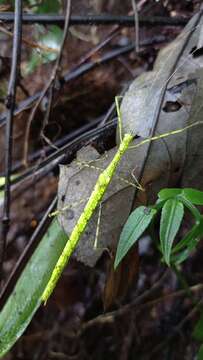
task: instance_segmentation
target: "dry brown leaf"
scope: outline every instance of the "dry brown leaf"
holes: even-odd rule
[[[104,248],[115,249],[123,225],[127,219],[132,208],[144,203],[153,203],[156,199],[158,190],[167,187],[172,187],[180,185],[194,187],[203,190],[203,132],[200,127],[195,127],[189,130],[152,143],[127,152],[123,158],[102,202],[102,209],[98,242],[98,249],[93,248],[98,220],[98,211],[92,218],[74,254],[77,260],[81,261],[90,266],[94,266]],[[192,19],[177,39],[160,52],[152,72],[145,73],[132,83],[123,100],[121,108],[124,132],[132,132],[138,137],[134,140],[134,144],[138,144],[143,138],[152,134],[159,134],[182,128],[203,119],[203,65],[201,51],[196,51],[203,45],[203,17],[198,13]],[[59,221],[67,233],[71,232],[85,205],[100,172],[99,168],[104,169],[114,156],[116,149],[109,150],[107,157],[99,156],[93,148],[89,147],[80,151],[78,158],[82,161],[90,161],[90,166],[80,167],[75,160],[70,166],[61,166],[59,190],[58,210],[66,206],[73,207],[59,214]],[[121,293],[123,274],[116,275],[111,268],[109,282],[106,287],[106,306],[112,303],[113,299]],[[123,180],[132,181],[132,172],[137,179],[141,179],[145,192],[137,191]]]

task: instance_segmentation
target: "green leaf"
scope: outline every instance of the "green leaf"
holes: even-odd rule
[[[203,205],[203,192],[201,191],[190,188],[184,188],[182,194],[183,192],[183,196],[185,196],[192,204],[197,205]]]
[[[121,233],[119,241],[115,260],[114,267],[115,269],[127,253],[129,250],[133,245],[140,237],[149,225],[153,218],[157,212],[156,209],[153,209],[142,206],[140,206],[132,212],[132,213],[129,217]]]
[[[67,241],[67,236],[64,232],[56,219],[51,224],[26,266],[17,282],[15,287],[0,313],[0,359],[4,356],[22,334],[30,322],[34,314],[40,305],[40,299],[58,259]]]
[[[43,14],[50,13],[58,13],[60,9],[60,1],[58,0],[43,0],[41,4],[39,4],[36,10],[36,13],[45,13]]]
[[[163,254],[164,259],[168,266],[169,264],[170,266],[170,258],[173,242],[178,231],[180,227],[184,213],[184,209],[183,204],[179,201],[175,199],[170,199],[168,200],[167,200],[163,207],[161,215],[160,230],[160,238],[161,250]]]
[[[164,200],[168,200],[169,198],[173,198],[182,193],[182,189],[178,188],[165,188],[167,189],[162,189],[158,194],[159,199]]]
[[[196,221],[196,223],[201,222],[202,220],[202,216],[199,211],[198,208],[193,205],[183,194],[183,193],[179,195],[177,196],[179,197],[177,197],[179,201],[183,203],[186,208],[188,208],[188,209],[194,217]]]

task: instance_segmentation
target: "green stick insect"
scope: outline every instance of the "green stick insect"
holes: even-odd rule
[[[70,257],[74,251],[77,245],[89,222],[95,211],[100,204],[105,193],[108,187],[123,156],[130,147],[130,145],[134,139],[134,135],[130,133],[126,133],[120,143],[119,147],[114,157],[110,163],[104,171],[100,174],[89,199],[71,234],[63,251],[54,269],[50,279],[42,295],[42,301],[46,303],[53,291]],[[173,135],[178,134],[194,126],[201,124],[203,122],[199,121],[183,128],[166,133],[155,136],[150,137],[145,139],[132,148],[137,148],[147,143],[163,138]],[[120,137],[121,139],[121,115],[119,105],[118,97],[115,98],[118,120]]]
[[[46,303],[54,289],[59,278],[62,272],[79,241],[95,211],[100,204],[105,193],[123,156],[129,148],[137,132],[133,127],[133,119],[131,119],[132,123],[127,124],[123,129],[124,135],[122,140],[121,120],[121,116],[118,99],[116,97],[116,105],[118,116],[118,122],[120,134],[120,145],[112,160],[105,170],[101,172],[96,183],[87,203],[74,228],[60,257],[59,258],[48,283],[42,295],[41,300]],[[181,55],[187,56],[191,56],[190,46],[186,52],[186,46],[196,29],[199,33],[200,29],[201,12],[192,19],[181,34],[173,43],[173,51],[168,52],[164,61],[161,61],[160,71],[156,72],[155,80],[151,81],[151,86],[148,86],[149,96],[152,96],[150,100],[147,96],[143,105],[143,113],[139,114],[141,124],[143,114],[148,119],[152,119],[153,127],[156,127],[156,122],[159,116],[159,110],[165,94],[166,87],[173,75],[181,70],[187,60],[178,62]],[[180,129],[157,135],[152,134],[152,137],[144,136],[144,140],[136,144],[133,148],[137,148],[147,143],[178,134],[192,127],[203,123],[203,121],[197,121]]]

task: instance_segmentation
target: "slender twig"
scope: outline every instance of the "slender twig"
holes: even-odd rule
[[[148,290],[147,290],[142,294],[133,300],[131,303],[127,304],[116,310],[105,314],[100,315],[91,320],[90,320],[83,324],[81,331],[82,332],[91,327],[99,323],[112,323],[116,318],[121,317],[134,310],[137,312],[146,311],[151,307],[155,306],[162,302],[166,301],[170,299],[175,299],[187,295],[187,291],[184,289],[173,292],[159,297],[153,300],[145,301],[148,299],[156,293],[156,292],[161,286],[165,280],[169,272],[165,272],[161,278]],[[192,293],[196,293],[202,291],[203,287],[203,284],[197,284],[189,288]]]
[[[134,16],[135,26],[135,49],[138,54],[139,51],[139,17],[137,5],[136,0],[131,0]]]
[[[42,168],[48,164],[52,164],[51,165],[48,171],[51,171],[55,167],[58,162],[62,161],[62,157],[64,158],[65,153],[71,144],[67,143],[60,149],[53,154],[52,154],[38,165],[32,168],[27,170],[17,178],[13,179],[12,184],[20,183],[22,181],[33,174],[33,173],[38,171]],[[65,75],[64,79],[68,82],[91,70],[100,64],[104,64],[106,60],[107,61],[111,61],[111,57],[108,53],[98,61],[100,63],[89,62],[85,64],[78,69]],[[16,111],[18,113],[26,109],[30,106],[29,102],[36,100],[40,94],[38,93],[33,96],[29,98],[25,101],[21,103]],[[115,109],[114,103],[109,110],[105,117],[105,121],[102,120],[101,127],[110,119]],[[141,42],[142,45],[153,42],[156,40],[156,42],[164,41],[164,37],[160,37],[159,39],[151,39],[147,41]],[[126,53],[134,49],[134,45],[130,45],[125,48]],[[116,51],[111,52],[113,57],[118,54],[117,49]],[[42,172],[47,174],[47,168]],[[0,186],[0,191],[4,189],[4,187]],[[115,121],[112,122],[113,128],[115,125]],[[96,129],[95,136],[97,131],[99,136],[99,130]],[[105,128],[102,128],[101,131],[105,131]],[[55,164],[55,159],[58,159],[56,163]],[[3,122],[4,118],[0,118]],[[111,127],[110,123],[107,127]],[[119,48],[119,53],[121,51]]]
[[[108,34],[107,38],[106,38],[100,43],[93,48],[80,58],[79,62],[67,73],[71,73],[74,71],[92,57],[93,54],[100,50],[111,41],[113,37],[117,35],[117,32],[118,26],[117,29],[115,29]],[[15,114],[19,114],[22,111],[32,106],[35,101],[41,96],[41,92],[38,92],[36,93],[25,100],[24,100],[19,104],[17,109],[15,109]],[[0,115],[0,124],[2,125],[5,119],[5,115],[4,113]],[[62,81],[63,83],[63,78]]]
[[[6,245],[7,234],[9,229],[10,215],[10,180],[12,161],[12,145],[13,141],[12,137],[13,129],[13,119],[15,106],[16,96],[16,89],[19,73],[20,75],[20,61],[21,49],[22,27],[22,0],[15,0],[15,20],[14,27],[13,48],[12,59],[11,72],[6,102],[7,109],[6,126],[5,155],[5,188],[4,203],[2,225],[1,237],[0,242],[0,280],[2,277],[2,270],[5,251]]]
[[[161,276],[152,286],[152,287],[147,290],[142,294],[133,300],[131,303],[124,305],[120,308],[116,310],[100,315],[99,315],[93,319],[88,321],[89,322],[84,323],[81,329],[81,332],[83,332],[87,329],[98,323],[100,323],[113,322],[116,317],[118,317],[122,316],[126,314],[131,310],[132,310],[145,301],[155,293],[163,284],[169,274],[169,270],[166,270]]]
[[[57,53],[58,55],[59,50],[55,48],[48,47],[48,46],[37,43],[33,41],[31,41],[26,38],[22,37],[22,42],[26,45],[32,48],[42,50],[40,51],[52,53]],[[6,29],[5,27],[1,26],[0,27],[0,32],[2,32],[10,37],[13,37],[13,33]]]
[[[107,14],[97,15],[92,14],[88,15],[72,15],[70,19],[70,25],[116,25],[114,24],[125,26],[134,26],[135,21],[134,16],[122,15],[113,15]],[[28,14],[23,13],[23,24],[32,24],[34,23],[51,25],[55,24],[56,25],[63,26],[65,20],[65,16],[61,15],[50,15]],[[153,17],[155,16],[146,17],[140,16],[139,20],[141,26],[158,26],[160,25],[181,26],[186,24],[188,20],[187,18],[179,17],[174,18],[168,17]],[[10,12],[0,12],[0,21],[8,23],[12,23],[14,19],[14,14]]]
[[[13,178],[12,185],[16,184],[20,184],[22,181],[27,180],[31,177],[35,176],[36,180],[41,178],[51,171],[56,168],[59,163],[63,163],[67,161],[77,151],[83,146],[87,144],[88,141],[96,141],[101,134],[108,133],[113,130],[115,133],[116,123],[115,118],[114,120],[107,124],[102,128],[94,129],[87,132],[81,135],[74,140],[66,144],[61,148],[56,151],[39,164],[36,165],[27,170],[17,178]]]
[[[148,353],[147,358],[144,359],[148,360],[154,358],[154,355],[160,352],[163,348],[167,346],[173,338],[179,334],[181,330],[189,320],[191,320],[195,315],[201,308],[203,303],[203,299],[200,299],[198,303],[193,306],[191,310],[173,330],[171,334],[164,339],[164,340]]]
[[[107,35],[104,39],[95,46],[92,48],[80,58],[79,62],[71,69],[77,69],[78,67],[86,62],[96,53],[103,49],[106,45],[110,43],[111,40],[119,34],[120,28],[119,26],[115,26]]]
[[[89,130],[94,129],[100,124],[103,118],[104,117],[98,117],[90,122],[71,132],[60,138],[54,142],[55,148],[52,147],[54,146],[46,146],[35,151],[34,151],[30,154],[28,159],[30,164],[34,165],[34,162],[38,161],[38,165],[43,161],[57,149],[58,150],[64,146],[68,144],[73,140],[77,139],[81,134],[85,135]],[[15,173],[20,172],[23,170],[21,161],[16,161],[12,168],[12,172]],[[2,177],[5,175],[4,172],[0,172],[0,177]],[[0,191],[4,189],[0,185]],[[14,178],[18,180],[18,176]]]
[[[197,284],[192,286],[187,289],[183,289],[167,294],[164,295],[154,300],[149,301],[139,305],[136,311],[143,311],[157,305],[161,302],[168,301],[166,300],[172,299],[176,299],[178,298],[186,295],[188,298],[188,289],[190,290],[191,294],[197,293],[203,290],[203,284]]]
[[[25,132],[24,151],[24,155],[23,160],[25,166],[27,166],[28,147],[29,137],[31,125],[37,110],[44,96],[47,94],[48,90],[50,90],[50,95],[48,99],[49,103],[48,104],[48,111],[50,111],[52,99],[53,97],[53,89],[55,82],[59,69],[62,57],[62,54],[67,36],[69,25],[71,10],[71,0],[67,0],[66,14],[65,19],[64,29],[63,36],[58,56],[55,63],[51,76],[48,82],[44,88],[41,94],[41,95],[33,108],[29,117],[27,125]],[[45,126],[47,124],[44,124],[43,127]]]
[[[62,87],[62,86],[67,83],[78,78],[99,66],[105,64],[121,55],[128,54],[134,50],[134,44],[129,44],[127,46],[112,50],[103,55],[101,58],[87,62],[83,64],[78,68],[68,71],[60,81],[59,91]],[[38,91],[38,92],[26,99],[19,103],[18,107],[15,110],[15,116],[25,110],[29,109],[42,95],[42,91]],[[158,36],[152,37],[141,42],[140,41],[140,46],[145,47],[162,43],[167,41],[166,36],[160,35]],[[0,127],[4,124],[6,118],[6,114],[4,113],[0,115]],[[146,49],[142,50],[146,52]]]
[[[68,0],[67,3],[64,28],[63,35],[63,36],[59,52],[59,54],[56,61],[49,87],[49,93],[47,107],[44,119],[41,130],[40,135],[49,145],[51,144],[50,140],[45,136],[44,131],[45,128],[49,121],[50,116],[52,108],[52,102],[53,100],[55,83],[58,75],[60,71],[60,64],[62,59],[62,55],[66,40],[67,40],[68,31],[71,12],[71,0]]]

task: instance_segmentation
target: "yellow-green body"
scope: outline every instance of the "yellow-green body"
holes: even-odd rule
[[[85,230],[88,223],[97,207],[100,203],[103,197],[121,159],[124,154],[129,148],[130,144],[134,138],[132,134],[125,134],[115,155],[111,162],[108,166],[99,176],[92,193],[84,209],[84,210],[76,224],[59,259],[48,283],[43,293],[42,297],[42,301],[46,302],[53,291],[60,276],[62,272],[79,241],[81,236]],[[183,132],[194,126],[196,126],[203,123],[202,121],[198,121],[183,128],[166,133],[153,136],[145,139],[140,142],[136,145],[130,148],[136,148],[141,146],[149,142],[153,141]],[[120,113],[118,110],[118,118],[120,118]]]
[[[113,176],[120,161],[122,157],[129,147],[129,146],[133,139],[133,136],[130,134],[126,134],[121,142],[119,147],[114,157],[111,162],[105,170],[100,174],[96,183],[93,191],[85,207],[83,212],[77,222],[58,261],[49,281],[46,287],[42,296],[42,301],[46,302],[53,291],[60,276],[62,272],[74,250],[81,236],[85,230],[87,225],[93,214],[95,210],[100,203]]]

